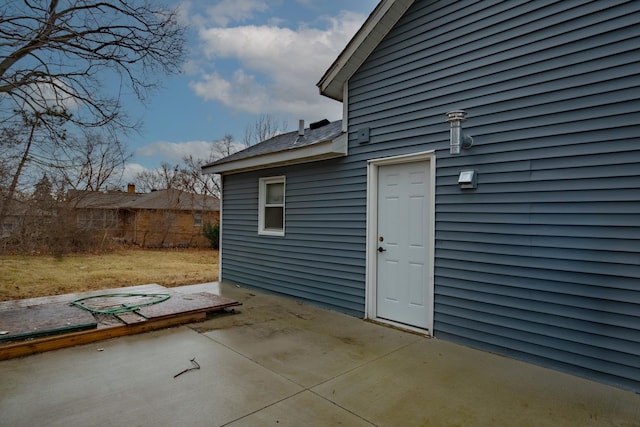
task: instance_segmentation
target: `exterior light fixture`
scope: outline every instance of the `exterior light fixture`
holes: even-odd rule
[[[460,172],[458,180],[458,183],[461,189],[473,189],[477,188],[477,174],[475,170],[465,170]]]
[[[455,110],[447,113],[448,119],[451,125],[450,136],[450,154],[455,155],[460,155],[460,148],[469,149],[473,144],[473,138],[463,134],[461,124],[466,118],[466,112],[462,110]]]

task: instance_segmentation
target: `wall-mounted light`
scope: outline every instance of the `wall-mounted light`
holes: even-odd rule
[[[465,170],[460,172],[458,180],[458,183],[461,189],[473,189],[477,188],[477,174],[475,170]]]
[[[462,110],[458,110],[447,113],[447,114],[451,127],[450,134],[450,154],[455,155],[460,155],[460,148],[469,149],[473,144],[473,138],[464,134],[462,131],[461,124],[466,118],[466,112]]]

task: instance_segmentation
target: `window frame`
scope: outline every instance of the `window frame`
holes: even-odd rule
[[[258,234],[261,235],[282,237],[285,235],[286,201],[286,177],[282,175],[280,176],[264,177],[259,179],[259,196],[258,219]],[[269,229],[265,228],[265,216],[267,207],[279,207],[282,207],[282,230],[274,229]],[[279,184],[283,184],[283,199],[281,204],[271,204],[267,205],[266,201],[267,193],[267,185],[272,184]]]
[[[193,215],[193,226],[196,227],[202,227],[204,224],[203,218],[203,214],[200,212],[194,212]]]

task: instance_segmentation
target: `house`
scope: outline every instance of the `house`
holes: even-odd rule
[[[332,124],[327,139],[296,148],[294,135],[287,134],[288,145],[271,140],[206,166],[203,171],[222,174],[221,280],[291,296],[357,316],[361,316],[640,392],[640,35],[640,2],[540,1],[497,2],[481,1],[382,0],[318,84],[321,94],[343,103],[343,121]],[[337,148],[347,139],[344,154]]]
[[[25,235],[37,228],[38,224],[45,223],[51,218],[52,214],[50,210],[36,204],[35,205],[25,198],[19,197],[11,203],[5,215],[0,232],[0,246],[5,250],[7,245],[10,246],[16,242]]]
[[[83,228],[106,234],[121,241],[145,247],[209,247],[210,243],[203,234],[203,225],[208,222],[214,225],[219,220],[219,200],[215,197],[189,193],[174,189],[161,190],[148,193],[137,193],[132,185],[127,192],[116,191],[98,192],[74,192],[71,201],[77,224]]]
[[[24,226],[25,220],[29,212],[27,208],[21,204],[15,203],[15,206],[11,206],[5,215],[4,219],[2,222],[0,232],[0,239],[8,238],[11,237],[14,232]]]

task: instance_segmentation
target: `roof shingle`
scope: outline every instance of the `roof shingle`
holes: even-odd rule
[[[219,201],[217,197],[190,193],[181,191],[176,189],[167,189],[145,193],[111,192],[75,192],[71,196],[75,203],[75,208],[86,209],[154,209],[200,211],[215,211],[219,210]]]
[[[246,159],[310,146],[319,143],[334,139],[342,134],[342,121],[338,120],[321,127],[314,129],[306,128],[303,136],[299,136],[297,131],[290,132],[278,135],[223,158],[204,166],[204,168]]]

